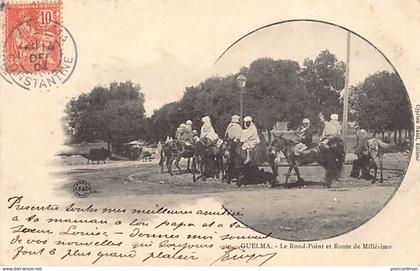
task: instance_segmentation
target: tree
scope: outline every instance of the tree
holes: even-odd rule
[[[247,84],[245,96],[245,102],[247,106],[245,112],[254,116],[255,121],[260,128],[271,130],[277,121],[288,121],[292,127],[296,127],[307,113],[306,106],[309,97],[305,91],[303,83],[299,77],[300,67],[297,62],[290,60],[275,60],[268,58],[255,60],[251,65],[247,73]]]
[[[324,50],[317,56],[315,60],[305,59],[302,70],[300,75],[304,83],[305,89],[311,96],[311,107],[313,112],[322,112],[327,116],[333,113],[342,114],[342,106],[340,103],[340,92],[343,90],[345,82],[345,72],[346,66],[344,62],[338,61],[335,55],[326,50]]]
[[[159,109],[154,111],[153,115],[148,119],[149,121],[148,128],[150,133],[148,136],[148,140],[151,141],[164,140],[168,136],[173,137],[175,133],[176,129],[181,121],[178,114],[179,110],[179,102],[171,102],[173,103],[166,104]]]
[[[165,105],[160,109],[155,111],[150,120],[152,139],[163,139],[167,136],[173,136],[178,125],[189,119],[193,121],[193,128],[199,130],[201,126],[201,118],[208,115],[212,120],[215,130],[219,135],[223,135],[232,115],[235,114],[239,115],[240,107],[239,99],[241,90],[237,87],[236,79],[240,73],[247,77],[247,82],[243,93],[244,115],[251,115],[258,128],[270,131],[278,121],[288,121],[290,128],[296,128],[301,122],[303,118],[309,118],[316,122],[319,111],[340,113],[340,92],[344,85],[344,74],[345,66],[343,62],[338,62],[335,56],[327,51],[322,51],[315,61],[307,59],[302,70],[297,62],[292,60],[275,60],[271,58],[261,58],[252,62],[249,67],[242,67],[238,73],[227,75],[223,77],[217,76],[210,77],[196,86],[187,87],[182,98],[178,102]]]
[[[382,71],[369,76],[361,83],[351,89],[350,104],[352,110],[357,121],[362,128],[373,130],[375,134],[388,130],[392,130],[396,133],[397,129],[401,133],[401,129],[406,129],[411,130],[413,126],[409,100],[404,86],[399,76],[395,72]]]
[[[128,81],[121,83],[112,82],[108,87],[98,86],[88,93],[80,95],[76,98],[71,99],[67,105],[65,110],[67,127],[72,131],[74,142],[103,140],[108,143],[108,148],[114,147],[118,149],[126,142],[144,137],[146,121],[145,122],[144,95],[141,89],[140,85]]]

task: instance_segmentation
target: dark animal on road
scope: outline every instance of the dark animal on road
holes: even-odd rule
[[[286,176],[285,186],[286,186],[292,170],[292,168],[295,172],[299,183],[303,185],[303,180],[300,176],[298,166],[303,165],[307,165],[316,162],[324,168],[326,172],[325,179],[327,188],[331,187],[332,181],[338,179],[345,161],[345,155],[344,142],[339,137],[330,139],[327,149],[321,149],[317,146],[310,146],[299,155],[295,155],[294,148],[295,142],[280,136],[275,138],[271,144],[272,148],[282,151],[286,158],[289,164],[289,167]]]
[[[81,154],[81,156],[82,156],[88,160],[87,163],[88,165],[91,160],[93,165],[96,160],[98,165],[99,163],[99,161],[103,161],[105,165],[105,160],[110,157],[111,154],[110,151],[104,148],[94,148],[90,149],[88,154]]]
[[[228,142],[225,153],[223,155],[226,161],[226,174],[227,182],[230,183],[232,179],[236,178],[236,183],[239,187],[243,184],[247,184],[247,174],[254,172],[256,168],[258,171],[258,166],[266,162],[269,164],[272,170],[271,178],[265,181],[273,187],[276,185],[276,178],[278,175],[278,167],[279,163],[276,159],[278,150],[273,149],[264,139],[262,135],[260,137],[261,142],[255,147],[251,151],[251,162],[247,164],[244,164],[246,157],[245,151],[242,148],[241,143],[236,143],[232,141]]]
[[[175,160],[175,165],[181,173],[181,170],[178,164],[181,158],[190,158],[194,155],[194,145],[188,145],[176,139],[162,145],[162,148],[160,154],[160,159],[159,164],[161,167],[161,174],[163,171],[163,166],[166,161],[168,172],[171,176],[173,175],[172,170],[172,164]],[[190,160],[188,159],[188,163],[187,170],[190,171]]]
[[[224,177],[223,164],[223,160],[222,156],[225,146],[224,142],[219,146],[214,142],[206,138],[204,138],[197,141],[195,145],[195,150],[193,155],[192,166],[193,182],[201,178],[205,181],[207,177],[214,177],[219,178],[219,174],[222,173],[222,180]],[[196,167],[198,167],[199,175],[196,179],[195,175]]]

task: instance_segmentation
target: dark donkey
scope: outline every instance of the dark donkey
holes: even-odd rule
[[[222,175],[222,180],[224,177],[223,160],[222,156],[225,148],[225,141],[219,146],[216,145],[216,143],[206,138],[197,141],[195,147],[195,151],[193,157],[192,166],[193,182],[201,178],[205,181],[207,177],[214,177],[219,178],[220,172]],[[195,173],[197,166],[198,168],[199,175],[196,179]]]
[[[172,164],[175,160],[175,165],[181,173],[182,170],[179,166],[179,162],[181,158],[188,158],[188,163],[187,170],[190,171],[190,162],[189,158],[193,157],[194,151],[194,145],[190,145],[188,146],[184,143],[176,139],[167,143],[163,144],[160,155],[160,159],[159,164],[161,167],[161,172],[163,172],[163,165],[166,160],[167,167],[169,175],[173,175],[172,170]]]
[[[307,165],[316,162],[324,168],[326,172],[325,179],[327,187],[331,187],[332,180],[337,180],[340,174],[344,164],[345,157],[344,142],[339,138],[331,138],[325,148],[321,148],[315,145],[314,146],[310,146],[299,155],[295,155],[294,149],[295,145],[295,141],[283,138],[281,134],[272,141],[271,146],[274,150],[279,150],[283,152],[289,164],[289,167],[286,176],[285,186],[286,186],[292,170],[293,169],[298,177],[298,185],[303,185],[303,180],[300,176],[298,166],[303,165]]]
[[[263,136],[259,135],[260,143],[251,150],[251,162],[247,164],[244,164],[245,158],[245,153],[242,148],[242,144],[231,141],[227,143],[225,154],[226,162],[226,172],[227,182],[230,183],[232,179],[236,178],[236,182],[238,186],[246,183],[247,176],[258,168],[258,166],[264,163],[268,163],[272,170],[272,178],[266,180],[265,182],[269,183],[273,187],[277,185],[276,179],[278,175],[278,167],[281,162],[277,159],[277,155],[280,150],[277,150],[268,144]]]

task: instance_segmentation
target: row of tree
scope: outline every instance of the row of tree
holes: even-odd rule
[[[317,116],[321,111],[328,115],[332,113],[342,113],[340,102],[340,92],[344,86],[345,63],[337,60],[335,56],[328,51],[324,51],[314,60],[306,59],[302,68],[294,60],[276,60],[269,58],[258,59],[251,63],[249,67],[242,68],[238,73],[220,77],[211,77],[201,83],[197,86],[187,87],[182,98],[176,102],[168,104],[159,109],[155,110],[150,120],[150,126],[151,134],[160,139],[173,134],[179,124],[190,118],[198,129],[201,124],[200,117],[209,116],[213,120],[216,133],[223,134],[233,114],[239,114],[239,102],[240,90],[237,86],[236,78],[240,74],[246,75],[247,80],[243,95],[244,115],[251,115],[259,129],[271,130],[277,121],[288,121],[290,128],[296,128],[304,117],[310,118],[315,125],[319,122]]]
[[[240,90],[237,86],[236,78],[240,74],[246,75],[247,81],[243,94],[244,115],[251,115],[258,128],[270,131],[278,121],[286,121],[292,129],[296,128],[303,118],[309,118],[315,127],[318,123],[318,115],[321,111],[327,116],[332,113],[342,114],[342,102],[340,94],[344,87],[345,64],[328,51],[322,51],[314,60],[306,59],[301,68],[298,62],[291,60],[276,60],[269,58],[256,59],[249,67],[244,67],[236,74],[231,74],[223,77],[215,76],[207,79],[196,86],[187,87],[182,98],[178,101],[167,104],[154,111],[151,117],[146,118],[144,107],[145,98],[140,86],[129,81],[124,83],[112,83],[108,86],[97,86],[92,91],[71,100],[66,107],[66,122],[74,142],[101,140],[107,141],[110,147],[119,148],[124,143],[136,139],[143,139],[150,142],[156,142],[174,134],[179,124],[189,119],[193,121],[193,128],[200,130],[202,116],[210,116],[217,133],[223,134],[233,114],[239,114],[239,102]],[[350,100],[351,104],[350,119],[355,119],[363,128],[381,132],[386,130],[411,129],[412,123],[410,105],[405,89],[398,75],[394,73],[382,72],[370,76],[363,82],[351,88]]]
[[[383,137],[385,131],[394,131],[394,142],[396,142],[397,130],[399,133],[399,141],[401,142],[402,129],[408,131],[408,138],[411,138],[411,132],[413,128],[413,122],[410,103],[408,96],[402,81],[398,74],[384,71],[373,74],[368,77],[362,82],[350,89],[350,101],[351,109],[355,119],[361,127],[371,130],[374,134],[381,133]]]

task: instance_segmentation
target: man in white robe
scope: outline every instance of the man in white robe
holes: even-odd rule
[[[253,148],[260,143],[260,139],[259,138],[257,129],[250,116],[246,116],[244,119],[244,123],[245,129],[242,134],[241,140],[242,144],[242,149],[245,150],[246,154],[246,159],[244,162],[245,165],[251,161],[250,155],[252,147]]]
[[[320,139],[320,148],[328,148],[328,143],[331,139],[336,138],[341,138],[342,134],[342,129],[341,125],[338,120],[338,115],[336,114],[331,114],[329,122],[325,122],[325,125],[322,133]]]
[[[200,139],[208,138],[210,141],[216,142],[219,138],[217,134],[215,132],[213,127],[212,126],[211,121],[209,116],[206,116],[202,118],[202,120],[203,124],[201,128]]]
[[[225,133],[225,138],[229,140],[232,140],[236,142],[239,142],[242,136],[243,131],[242,128],[239,123],[240,118],[238,115],[234,115],[231,117],[231,121],[228,126]]]

